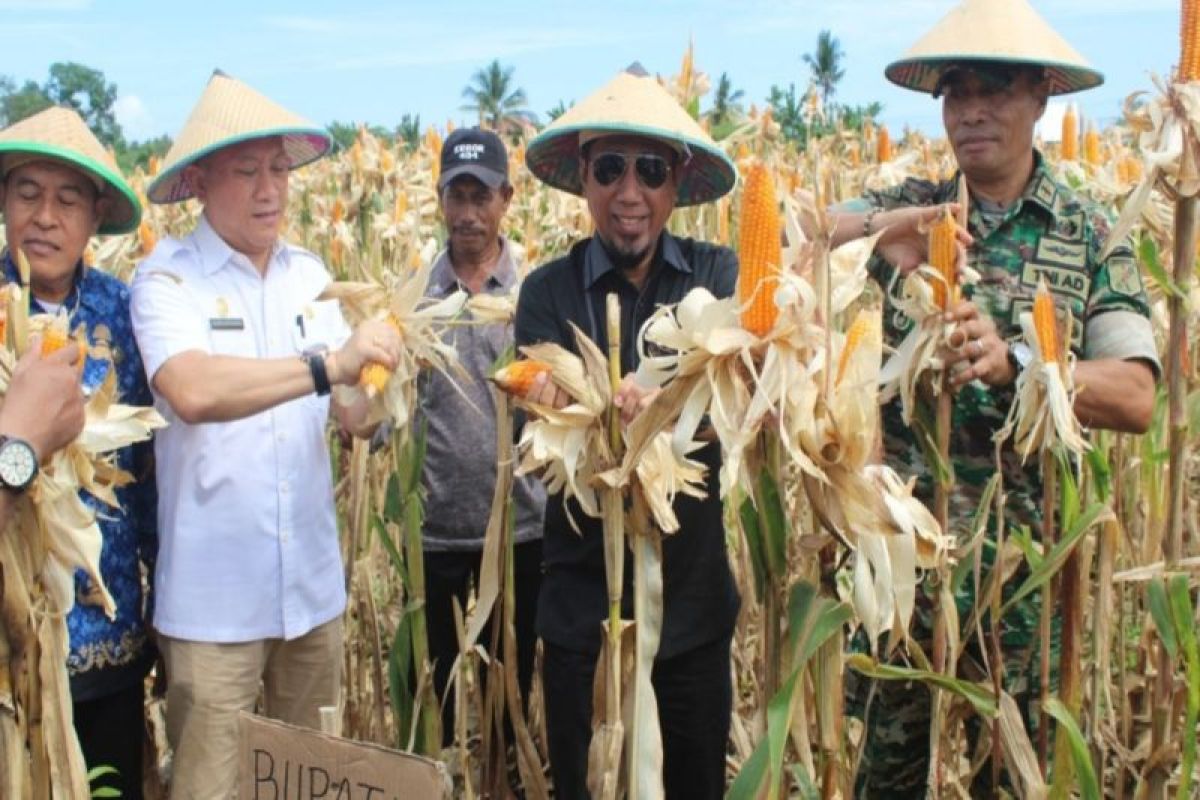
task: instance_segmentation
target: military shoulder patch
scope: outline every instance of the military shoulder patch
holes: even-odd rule
[[[1127,296],[1135,296],[1141,293],[1143,289],[1139,268],[1136,261],[1130,256],[1113,256],[1107,260],[1107,267],[1110,287],[1115,292]]]

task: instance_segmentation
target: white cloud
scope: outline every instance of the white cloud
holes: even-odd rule
[[[113,111],[117,121],[120,125],[126,138],[131,141],[145,139],[158,134],[154,129],[154,118],[140,97],[131,94],[119,96],[113,106]]]
[[[83,10],[89,8],[92,4],[92,0],[0,0],[0,11],[62,11]]]

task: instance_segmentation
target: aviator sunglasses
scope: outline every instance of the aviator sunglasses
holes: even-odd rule
[[[634,160],[635,173],[639,182],[648,189],[657,189],[664,185],[670,175],[672,164],[664,157],[656,154],[644,153],[632,156],[616,152],[604,152],[590,158],[592,176],[599,185],[607,187],[612,185],[624,176],[630,159]]]

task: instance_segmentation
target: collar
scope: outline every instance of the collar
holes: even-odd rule
[[[449,245],[436,256],[431,270],[429,285],[439,296],[448,295],[461,287],[450,257]],[[484,284],[484,290],[501,289],[509,289],[517,282],[517,272],[511,256],[509,243],[505,237],[500,236],[500,255],[493,269]]]
[[[235,250],[215,231],[205,214],[201,215],[192,235],[192,239],[198,248],[204,273],[209,275],[231,264],[244,267],[258,273],[257,269],[245,255]],[[268,261],[268,267],[287,254],[287,246],[283,243],[281,238],[277,238]]]
[[[92,292],[84,291],[85,286],[91,271],[81,259],[76,266],[72,286],[66,297],[61,304],[63,308],[68,309],[73,316],[75,309],[81,305],[91,310],[95,310],[93,303],[95,299]],[[5,282],[21,285],[19,272],[10,251],[6,247],[3,252],[3,260],[2,264]],[[45,310],[29,290],[30,310],[40,312]]]
[[[584,287],[589,290],[607,274],[616,270],[598,236],[593,236],[589,242],[584,255]],[[651,274],[657,271],[658,264],[666,264],[681,273],[690,274],[693,270],[684,257],[678,243],[665,229],[660,236],[652,262]]]

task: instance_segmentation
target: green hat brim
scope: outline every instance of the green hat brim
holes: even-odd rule
[[[328,131],[318,127],[288,127],[258,130],[225,138],[197,150],[156,176],[147,189],[147,197],[152,203],[167,204],[189,199],[194,194],[182,174],[185,168],[222,149],[248,141],[282,136],[285,151],[289,158],[289,169],[294,170],[320,159],[331,151],[334,142]]]
[[[138,227],[142,214],[141,204],[135,192],[121,175],[105,164],[90,158],[72,149],[29,140],[0,141],[0,154],[18,153],[42,156],[71,165],[100,180],[113,191],[109,195],[114,202],[97,229],[99,234],[120,234],[130,232]]]
[[[603,122],[590,123],[585,120],[577,124],[547,129],[533,139],[526,148],[526,164],[533,174],[548,185],[575,195],[583,196],[583,186],[579,168],[579,134],[585,131],[647,137],[685,147],[692,157],[683,168],[678,190],[676,205],[682,207],[712,201],[728,193],[737,181],[737,170],[733,162],[722,150],[711,143],[669,129],[623,123]]]
[[[903,88],[931,94],[934,90],[944,68],[948,65],[958,63],[997,63],[1041,67],[1045,69],[1051,95],[1063,95],[1093,88],[1103,83],[1103,74],[1096,70],[1076,64],[1015,57],[948,53],[943,55],[901,59],[888,65],[885,69],[885,75],[889,81]]]

